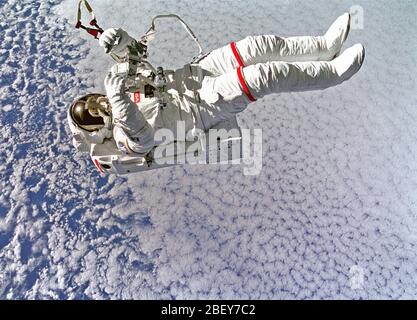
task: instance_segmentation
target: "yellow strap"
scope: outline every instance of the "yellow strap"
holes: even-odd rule
[[[80,22],[81,20],[81,6],[82,0],[80,0],[78,4],[77,20],[77,22]]]
[[[81,6],[83,2],[85,6],[88,11],[92,16],[93,19],[95,19],[95,16],[93,10],[91,6],[88,2],[87,0],[80,0],[78,4],[77,22],[80,21],[81,21],[82,15]]]
[[[85,5],[87,9],[90,13],[93,13],[93,9],[92,8],[88,2],[87,0],[84,0]]]

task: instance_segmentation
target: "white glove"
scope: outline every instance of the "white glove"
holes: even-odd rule
[[[109,73],[106,77],[104,83],[106,91],[107,96],[110,100],[116,96],[121,94],[125,92],[125,87],[126,79],[120,76],[116,75],[112,73]]]
[[[122,29],[116,29],[112,28],[104,31],[102,35],[100,36],[99,41],[100,46],[105,49],[106,53],[118,54],[122,53],[126,49],[128,45],[131,45],[133,41],[136,41],[131,37],[130,37],[128,33]]]

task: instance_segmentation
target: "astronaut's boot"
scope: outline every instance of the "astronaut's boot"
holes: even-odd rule
[[[345,50],[341,55],[336,58],[331,62],[340,78],[341,82],[345,81],[351,78],[355,74],[359,71],[363,64],[365,57],[365,47],[361,44],[357,44]]]
[[[345,13],[335,20],[335,21],[330,27],[324,36],[326,44],[328,50],[334,53],[334,57],[338,56],[341,50],[343,44],[346,40],[348,36],[350,29],[351,20],[351,16],[349,13]]]

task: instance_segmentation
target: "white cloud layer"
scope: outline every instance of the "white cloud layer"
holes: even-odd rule
[[[416,1],[290,1],[204,1],[91,1],[104,27],[121,27],[138,36],[145,32],[153,15],[171,12],[181,15],[192,27],[208,51],[251,34],[272,33],[284,36],[323,33],[334,19],[353,5],[362,5],[365,15],[364,30],[352,30],[347,45],[362,41],[367,49],[367,60],[361,72],[346,84],[322,92],[275,95],[253,104],[239,119],[244,128],[263,128],[264,156],[262,173],[255,177],[244,176],[241,168],[232,166],[178,167],[123,178],[99,176],[89,159],[74,153],[65,120],[67,106],[75,97],[91,91],[103,91],[102,78],[112,64],[95,42],[71,27],[75,17],[75,1],[33,1],[3,0],[0,10],[0,83],[0,298],[136,298],[140,299],[223,298],[243,299],[250,298],[415,298],[417,290],[417,81],[415,72],[417,45]],[[179,67],[193,57],[195,48],[181,27],[173,21],[157,25],[162,31],[150,52],[156,65]]]

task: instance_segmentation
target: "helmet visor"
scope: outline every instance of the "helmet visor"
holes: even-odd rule
[[[105,100],[105,96],[97,94],[91,94],[76,100],[72,105],[70,110],[70,114],[72,119],[77,126],[87,131],[91,132],[99,130],[104,127],[104,122],[103,118],[99,114],[98,109],[101,109],[101,105],[100,101]]]

